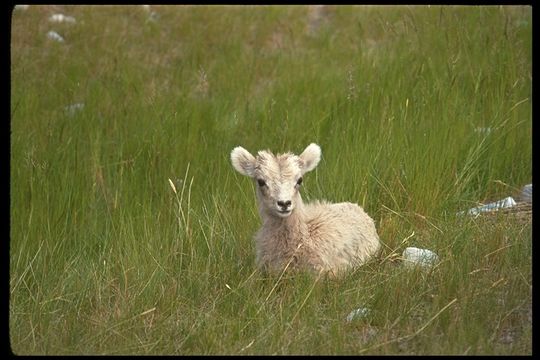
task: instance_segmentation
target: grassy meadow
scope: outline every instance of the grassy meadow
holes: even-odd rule
[[[503,6],[340,6],[320,8],[294,6],[33,6],[13,11],[11,29],[11,67],[9,343],[15,354],[532,354],[532,224],[506,216],[484,217],[456,216],[456,212],[514,194],[532,179],[532,8]],[[304,178],[303,200],[356,201],[374,218],[384,247],[378,258],[337,281],[305,274],[269,276],[256,272],[253,235],[260,225],[252,181],[233,171],[228,155],[237,144],[253,152],[263,149],[300,153],[311,141],[320,144],[324,156],[318,168]],[[404,268],[399,258],[407,245],[435,250],[441,261],[428,270]],[[347,323],[347,314],[360,307],[371,309],[367,316]],[[73,17],[77,21],[57,23],[48,20],[55,12]],[[56,31],[64,41],[47,38],[48,31]]]

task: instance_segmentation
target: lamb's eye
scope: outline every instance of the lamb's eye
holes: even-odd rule
[[[297,185],[301,185],[302,184],[303,178],[302,177],[297,180]]]
[[[262,187],[266,185],[266,182],[264,180],[260,179],[257,180],[259,186]]]

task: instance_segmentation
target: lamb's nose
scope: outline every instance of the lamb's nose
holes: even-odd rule
[[[280,207],[285,209],[287,208],[291,205],[291,201],[289,200],[287,201],[277,201],[278,206],[280,206]]]

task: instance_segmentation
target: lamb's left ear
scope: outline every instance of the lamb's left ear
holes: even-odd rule
[[[256,160],[254,156],[241,146],[238,146],[232,150],[231,155],[231,161],[233,166],[237,171],[246,176],[253,177],[253,174]]]
[[[312,143],[306,147],[306,148],[299,157],[302,161],[302,169],[303,173],[308,172],[314,169],[318,164],[320,160],[321,156],[321,149],[316,143]]]

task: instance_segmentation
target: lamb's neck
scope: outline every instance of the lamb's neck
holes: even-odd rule
[[[300,198],[292,212],[288,217],[284,218],[269,214],[262,211],[261,212],[263,223],[263,227],[271,229],[276,232],[279,239],[292,246],[296,246],[298,243],[302,242],[307,233],[307,227],[305,218],[304,206]]]

